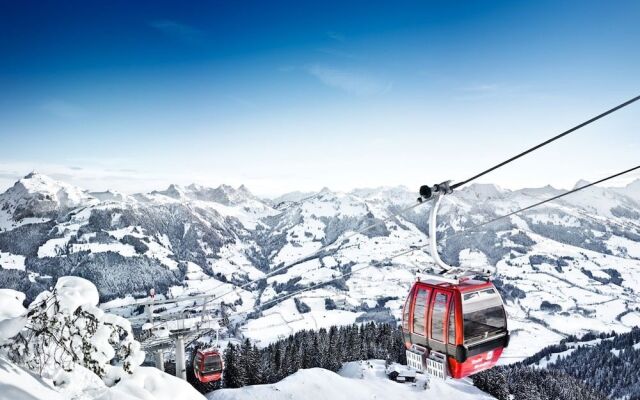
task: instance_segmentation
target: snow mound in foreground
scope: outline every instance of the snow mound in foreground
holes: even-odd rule
[[[365,399],[390,400],[401,399],[405,400],[444,399],[464,400],[469,399],[494,399],[465,381],[439,381],[433,378],[428,389],[424,389],[425,377],[419,374],[416,384],[394,382],[387,378],[385,371],[385,365],[382,359],[347,363],[337,374],[325,369],[317,368],[301,370],[281,381],[274,384],[251,386],[238,389],[224,389],[213,392],[207,395],[208,400],[247,400],[251,399],[276,400],[306,399],[313,400],[356,400]]]
[[[130,323],[122,317],[106,313],[96,307],[99,301],[97,288],[90,281],[77,277],[60,277],[53,292],[44,291],[30,304],[26,315],[22,302],[25,297],[22,293],[5,289],[0,292],[0,341],[5,347],[0,349],[7,358],[0,358],[0,400],[51,400],[63,399],[86,400],[204,400],[203,396],[188,383],[154,368],[140,367],[145,355],[138,342],[134,340]]]
[[[57,400],[63,400],[63,396],[55,391],[46,383],[40,378],[32,374],[1,357],[0,358],[0,400],[32,400],[36,399]]]
[[[95,399],[97,400],[204,400],[204,397],[198,392],[187,382],[174,376],[165,373],[153,367],[138,367],[132,374],[126,377],[115,386],[111,388],[103,395]]]
[[[130,375],[126,377],[114,387],[108,388],[98,378],[90,379],[91,372],[82,369],[78,369],[69,375],[70,381],[65,384],[61,391],[57,390],[45,380],[5,359],[0,356],[0,400],[62,400],[66,399],[99,400],[204,400],[203,396],[194,389],[187,382],[152,367],[139,367]],[[86,380],[91,380],[92,387],[88,387]]]

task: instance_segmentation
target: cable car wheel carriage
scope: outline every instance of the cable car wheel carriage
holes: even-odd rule
[[[452,192],[447,182],[432,187],[424,186],[420,189],[421,201],[435,196],[429,219],[429,237],[432,257],[443,272],[438,275],[428,275],[424,281],[417,279],[408,295],[403,309],[402,330],[406,349],[407,363],[409,367],[442,379],[449,377],[460,379],[495,366],[504,349],[508,346],[510,337],[507,327],[507,318],[502,299],[496,288],[489,280],[490,272],[456,268],[449,266],[440,259],[437,249],[436,236],[437,225],[436,221],[438,207],[443,196]]]

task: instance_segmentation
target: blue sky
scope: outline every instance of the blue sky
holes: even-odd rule
[[[63,1],[0,1],[0,189],[34,169],[96,191],[109,188],[130,192],[162,188],[170,183],[245,184],[259,194],[271,195],[291,190],[312,190],[327,186],[341,191],[356,187],[403,184],[411,187],[448,179],[458,180],[640,93],[640,23],[639,1],[561,1],[269,2]],[[511,188],[551,184],[567,188],[580,178],[592,179],[636,165],[640,148],[640,104],[620,112],[505,169],[487,176],[484,181]]]

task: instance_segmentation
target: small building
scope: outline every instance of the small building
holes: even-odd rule
[[[408,368],[408,367],[398,364],[394,363],[387,368],[386,373],[389,378],[390,379],[399,383],[404,383],[408,382],[411,383],[415,382],[416,378],[416,371]]]

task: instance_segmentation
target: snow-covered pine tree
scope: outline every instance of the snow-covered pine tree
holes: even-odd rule
[[[317,346],[319,359],[318,362],[318,366],[326,369],[328,364],[329,354],[329,338],[328,333],[325,328],[321,328],[318,332],[318,342]]]
[[[253,344],[251,352],[252,368],[254,368],[254,384],[260,384],[265,383],[265,372],[262,354],[255,344]]]
[[[510,397],[509,392],[508,384],[505,373],[501,370],[494,368],[495,369],[490,369],[479,374],[473,375],[472,379],[475,386],[497,398],[499,400],[509,400]]]
[[[286,343],[285,349],[283,355],[282,367],[282,372],[285,377],[295,373],[298,369],[296,365],[296,353],[294,347],[294,337],[290,336]]]
[[[321,351],[322,333],[316,334],[318,335],[313,335],[313,339],[310,345],[312,350],[311,354],[309,357],[310,364],[309,368],[315,368],[321,366]]]
[[[227,347],[224,352],[224,358],[225,370],[223,375],[224,379],[224,386],[228,388],[238,388],[245,385],[245,378],[240,355],[238,349],[232,343],[228,343]]]
[[[339,330],[336,326],[332,326],[329,331],[329,347],[327,363],[326,368],[332,371],[337,371],[341,366],[341,361],[343,358],[343,348],[340,344]]]
[[[238,364],[244,378],[244,385],[253,385],[263,383],[260,371],[260,354],[257,348],[251,344],[250,339],[246,338],[239,350],[240,356]]]
[[[283,378],[282,373],[282,365],[283,357],[282,346],[281,342],[277,342],[274,346],[274,354],[272,359],[273,363],[270,369],[270,372],[273,378],[273,382],[277,381]]]
[[[360,337],[358,325],[354,324],[347,328],[347,341],[348,345],[346,350],[348,354],[346,361],[355,361],[361,359],[361,337]]]

